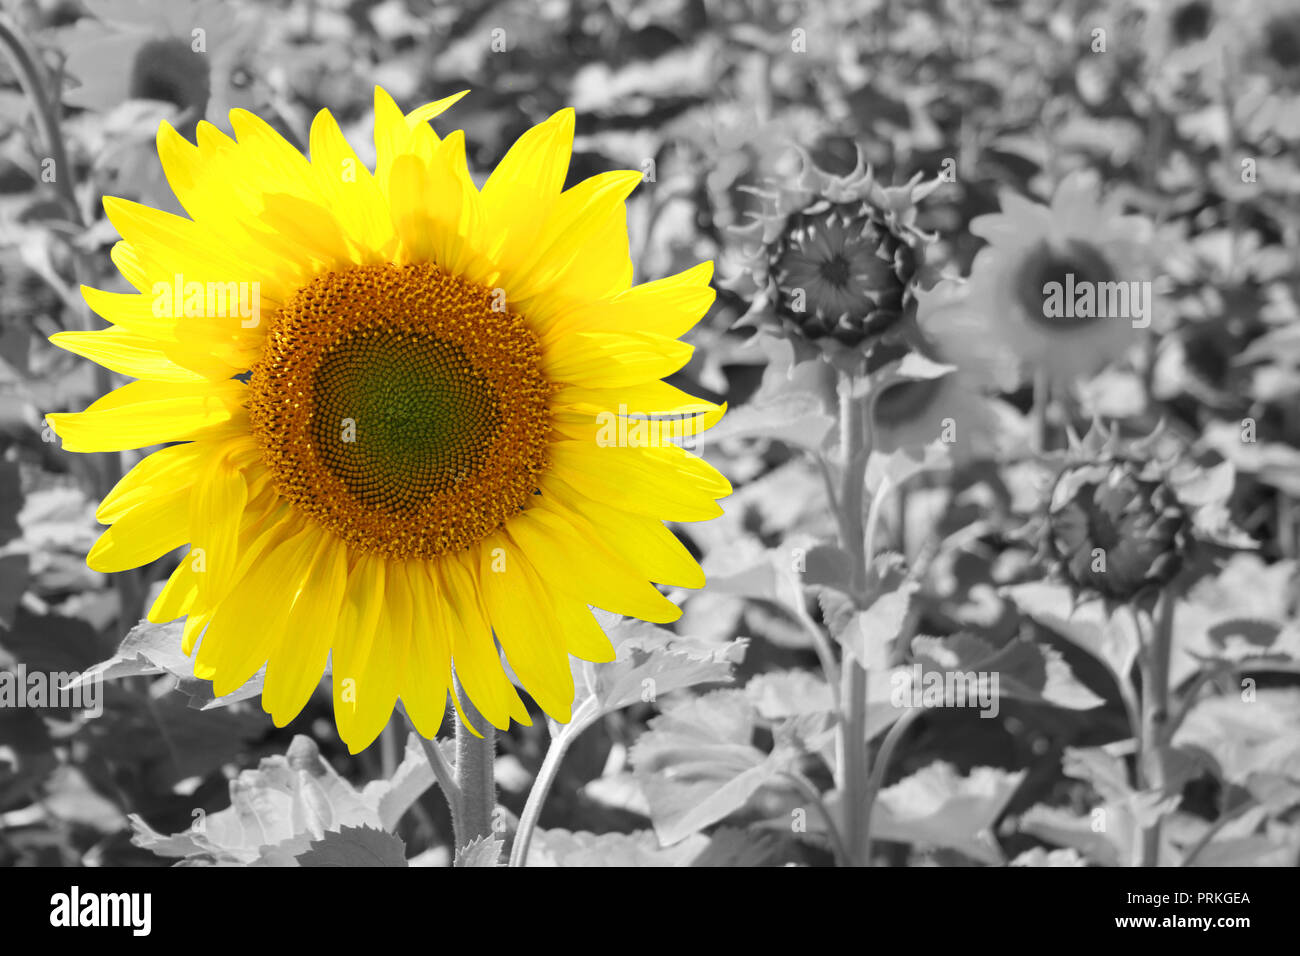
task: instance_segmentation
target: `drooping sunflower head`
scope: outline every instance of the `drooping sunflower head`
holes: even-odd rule
[[[97,516],[110,525],[87,559],[99,571],[123,571],[190,546],[148,614],[158,623],[184,617],[183,646],[218,694],[230,693],[266,664],[263,704],[280,726],[298,714],[330,662],[339,732],[354,751],[371,743],[400,699],[421,733],[435,735],[447,704],[470,704],[495,727],[530,719],[504,667],[550,716],[567,721],[574,691],[568,655],[599,662],[613,653],[589,606],[662,623],[679,613],[654,585],[700,587],[701,570],[664,522],[713,518],[730,485],[684,444],[723,412],[662,382],[688,360],[691,348],[678,340],[712,303],[711,264],[633,287],[624,204],[642,174],[612,171],[565,189],[574,114],[563,110],[521,137],[480,190],[467,170],[463,134],[439,138],[428,124],[459,96],[403,114],[383,90],[375,91],[375,170],[364,167],[326,110],[312,124],[309,161],[251,113],[232,111],[233,139],[202,122],[193,145],[165,124],[157,138],[163,166],[189,219],[115,199],[105,204],[122,236],[113,258],[135,293],[85,292],[88,303],[113,324],[107,331],[55,335],[56,344],[136,378],[79,413],[48,416],[69,451],[102,451],[166,444],[140,461],[104,500]]]
[[[854,171],[838,177],[819,169],[809,158],[803,157],[803,171],[793,186],[775,185],[762,195],[767,205],[755,222],[740,232],[742,255],[732,287],[751,298],[751,308],[741,323],[758,325],[791,337],[802,355],[821,353],[834,358],[861,359],[879,342],[895,339],[904,321],[915,312],[915,295],[921,284],[925,247],[931,238],[916,227],[916,204],[935,184],[921,185],[919,177],[902,187],[882,187],[860,158]]]
[[[1113,601],[1126,601],[1169,582],[1181,568],[1185,555],[1188,518],[1171,487],[1136,461],[1118,458],[1075,467],[1062,474],[1054,487],[1048,514],[1049,533],[1046,542],[1064,575],[1078,591],[1097,593]]]
[[[1095,372],[1125,354],[1158,316],[1159,304],[1144,241],[1150,234],[1149,224],[1139,217],[1122,215],[1114,201],[1103,200],[1096,183],[1076,174],[1064,180],[1047,206],[1010,194],[1003,195],[1001,212],[974,218],[970,229],[989,243],[976,255],[970,275],[969,305],[981,318],[988,337],[1010,355],[1016,356],[1027,375],[1043,369],[1054,381],[1066,383]]]
[[[1068,451],[1058,456],[1056,471],[1037,530],[1041,554],[1081,597],[1099,597],[1110,604],[1152,600],[1157,592],[1179,577],[1185,584],[1216,561],[1222,549],[1249,546],[1251,542],[1228,523],[1225,502],[1232,489],[1232,467],[1205,470],[1160,448],[1166,437],[1161,429],[1142,439],[1126,441],[1096,426],[1082,439],[1072,435]]]

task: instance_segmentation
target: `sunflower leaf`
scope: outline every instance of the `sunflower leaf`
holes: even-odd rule
[[[913,582],[900,582],[898,587],[881,595],[867,608],[857,611],[832,632],[836,640],[864,667],[871,669],[888,667],[893,645],[902,634],[910,613],[912,593],[917,589]]]
[[[752,744],[756,713],[742,690],[723,690],[679,702],[651,721],[649,730],[636,741],[630,756],[650,810],[652,823],[662,845],[672,845],[742,809],[763,786],[776,782],[798,757],[797,751],[779,746],[769,755]]]
[[[601,614],[599,618],[616,651],[616,660],[593,666],[594,684],[587,681],[584,673],[575,674],[575,683],[597,699],[601,713],[609,713],[639,702],[655,702],[660,695],[703,684],[731,682],[734,665],[742,662],[748,642],[741,639],[722,644],[700,642],[643,622]],[[581,705],[584,699],[580,691],[574,710]],[[575,661],[575,668],[584,669],[582,662]]]
[[[345,826],[340,829],[328,831],[319,839],[311,842],[309,849],[295,857],[301,867],[406,867],[405,844],[399,837],[386,831],[367,826]]]
[[[872,834],[878,838],[956,850],[979,861],[995,865],[1003,863],[1002,852],[992,832],[992,827],[1025,775],[1025,771],[1009,772],[990,767],[974,767],[968,776],[960,776],[952,764],[937,761],[880,792],[872,818]]]
[[[456,852],[453,867],[495,867],[501,865],[500,860],[504,844],[502,840],[493,836],[483,836],[475,838]]]
[[[1069,587],[1043,582],[1034,582],[1008,588],[1005,593],[1023,614],[1084,650],[1106,665],[1119,681],[1128,681],[1138,652],[1139,638],[1131,615],[1123,611],[1108,616],[1100,602],[1095,601],[1075,606]]]
[[[327,831],[354,825],[381,829],[380,814],[323,759],[315,742],[301,735],[295,737],[285,755],[263,758],[256,769],[242,771],[229,785],[231,800],[229,808],[210,814],[195,810],[193,825],[187,830],[167,836],[154,831],[139,815],[129,816],[133,832],[132,844],[165,857],[179,857],[195,863],[246,865],[256,863],[281,865],[309,848],[312,841],[322,839]]]
[[[1236,694],[1207,698],[1194,706],[1175,734],[1173,745],[1202,759],[1222,781],[1246,787],[1262,800],[1275,804],[1289,793],[1291,799],[1300,802],[1300,739],[1294,731],[1300,723],[1300,688],[1265,688],[1253,691],[1253,698],[1246,699]]]
[[[265,677],[265,667],[239,689],[220,698],[214,697],[211,681],[194,676],[193,659],[181,650],[184,620],[161,624],[142,621],[130,630],[112,657],[85,670],[71,687],[93,680],[112,680],[130,677],[169,674],[178,680],[179,689],[189,697],[190,707],[201,710],[218,709],[240,701],[256,698],[261,694]]]
[[[362,791],[362,798],[378,812],[382,826],[392,831],[407,811],[437,780],[415,733],[411,731],[408,735],[403,760],[390,779],[372,781],[366,784]],[[450,766],[455,762],[455,740],[447,739],[433,743],[442,750]]]
[[[959,672],[988,673],[997,677],[993,690],[1000,696],[1035,703],[1044,702],[1072,710],[1087,710],[1103,705],[1105,700],[1079,682],[1057,649],[1016,638],[999,648],[974,635],[960,632],[944,638],[918,637],[912,641],[913,660],[923,667],[923,671],[944,674]]]

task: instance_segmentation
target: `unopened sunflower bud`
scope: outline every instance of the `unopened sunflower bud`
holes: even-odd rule
[[[1140,463],[1119,459],[1110,462],[1067,469],[1057,480],[1047,517],[1047,547],[1059,563],[1060,570],[1080,591],[1095,592],[1111,600],[1126,601],[1169,582],[1182,568],[1188,541],[1189,517],[1170,486],[1163,479],[1149,474]]]
[[[837,177],[820,170],[808,159],[795,186],[764,194],[767,203],[763,215],[742,233],[750,244],[744,264],[745,276],[734,284],[739,291],[753,293],[753,306],[743,322],[760,325],[788,336],[805,347],[829,353],[868,353],[878,341],[887,339],[913,309],[929,237],[915,226],[916,202],[934,187],[917,179],[901,187],[882,187],[861,163],[848,176]]]

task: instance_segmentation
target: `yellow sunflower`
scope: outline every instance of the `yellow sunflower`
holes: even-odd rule
[[[157,141],[166,174],[189,219],[109,197],[105,210],[122,235],[112,258],[136,293],[82,292],[112,329],[54,335],[57,345],[138,379],[99,399],[83,412],[48,416],[67,450],[94,453],[175,442],[141,460],[104,499],[97,516],[110,525],[89,554],[91,568],[111,573],[145,564],[187,543],[191,546],[148,614],[155,623],[186,617],[182,645],[218,695],[232,692],[266,664],[263,705],[281,727],[301,710],[330,660],[338,731],[354,753],[374,741],[400,698],[420,733],[432,738],[439,729],[454,676],[479,712],[496,728],[530,719],[501,661],[549,716],[567,722],[574,692],[568,656],[605,661],[614,654],[588,605],[655,622],[673,621],[680,612],[652,583],[699,588],[702,570],[663,522],[711,519],[731,487],[723,476],[673,440],[711,426],[724,411],[659,381],[685,364],[692,348],[679,340],[713,301],[708,261],[669,278],[632,287],[624,200],[641,180],[640,171],[609,171],[564,190],[575,117],[564,109],[522,136],[479,190],[468,173],[462,132],[439,139],[428,122],[460,98],[454,95],[404,115],[386,92],[375,90],[375,171],[364,168],[328,110],[314,118],[308,160],[251,112],[231,111],[233,139],[202,122],[193,145],[164,123]]]
[[[969,230],[987,241],[973,261],[965,303],[980,320],[991,343],[1017,359],[1025,372],[1044,371],[1054,383],[1068,383],[1096,372],[1121,357],[1146,333],[1159,309],[1148,254],[1151,225],[1141,217],[1122,214],[1117,197],[1103,197],[1096,178],[1078,172],[1063,180],[1047,206],[1007,192],[1001,198],[1001,211],[972,219]]]

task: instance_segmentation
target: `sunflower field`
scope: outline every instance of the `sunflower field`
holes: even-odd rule
[[[0,26],[0,865],[16,867],[304,866],[1296,867],[1300,850],[1300,0],[42,0],[2,0]]]

